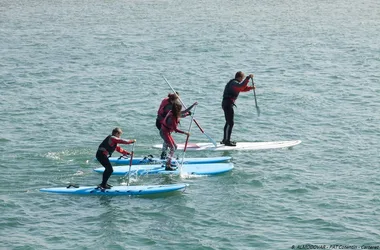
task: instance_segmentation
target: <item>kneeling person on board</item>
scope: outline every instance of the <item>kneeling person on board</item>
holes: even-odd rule
[[[186,135],[189,136],[189,133],[183,131],[178,129],[178,125],[180,120],[181,114],[182,105],[176,101],[173,105],[172,110],[168,112],[168,113],[162,122],[162,125],[160,131],[160,135],[164,141],[163,146],[163,151],[167,149],[169,146],[170,150],[169,157],[167,158],[165,171],[166,170],[175,170],[175,169],[171,167],[171,161],[175,151],[177,148],[177,146],[171,134],[174,131],[178,133],[181,133]]]
[[[102,182],[99,187],[104,189],[108,189],[113,186],[107,184],[108,179],[109,179],[113,172],[113,168],[108,158],[110,157],[115,150],[120,153],[124,155],[130,155],[129,152],[121,148],[118,144],[130,144],[136,142],[136,140],[125,140],[120,138],[122,134],[122,130],[118,127],[112,130],[112,135],[107,136],[99,146],[96,155],[97,159],[105,169],[103,173]]]
[[[253,74],[249,74],[246,78],[243,72],[240,71],[235,74],[235,78],[230,80],[226,85],[224,91],[223,95],[222,106],[224,113],[225,119],[224,134],[223,139],[220,143],[229,146],[236,146],[236,142],[232,141],[231,140],[232,129],[234,125],[234,111],[233,106],[236,106],[235,102],[238,97],[240,92],[246,92],[256,88],[253,86],[247,86],[251,78],[253,78]]]
[[[161,130],[162,123],[169,111],[172,110],[173,104],[174,103],[178,100],[179,94],[178,92],[174,93],[169,93],[167,97],[162,100],[159,108],[157,112],[156,125],[157,129]],[[191,113],[190,111],[197,103],[196,101],[195,103],[185,110],[181,111],[181,116],[182,118],[192,114]],[[167,154],[166,149],[162,151],[161,155],[161,159],[166,159]]]

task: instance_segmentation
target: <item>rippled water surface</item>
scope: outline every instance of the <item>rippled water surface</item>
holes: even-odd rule
[[[379,216],[380,166],[379,148],[380,134],[380,2],[367,0],[357,1],[224,1],[218,0],[160,1],[33,1],[0,1],[0,166],[2,170],[0,189],[0,249],[289,249],[294,245],[316,244],[356,246],[380,246]],[[199,101],[195,116],[204,130],[217,141],[222,139],[224,119],[220,104],[224,86],[239,70],[255,74],[257,100],[262,116],[257,117],[253,93],[242,93],[237,102],[233,139],[240,141],[259,141],[302,140],[302,144],[291,149],[252,151],[208,152],[185,152],[190,157],[232,156],[235,168],[227,174],[210,177],[145,176],[131,179],[133,185],[189,183],[185,193],[150,197],[110,197],[53,195],[39,192],[39,188],[63,186],[70,182],[86,185],[97,185],[102,177],[91,170],[100,165],[93,160],[97,146],[117,125],[124,130],[123,138],[137,138],[135,156],[161,153],[150,146],[161,142],[154,121],[160,100],[171,90],[162,77],[166,77],[187,105]],[[190,142],[207,142],[207,138],[193,124]],[[127,178],[111,177],[111,184],[124,184]],[[182,119],[181,129],[188,130],[189,119]],[[177,143],[186,141],[183,135],[175,134]]]

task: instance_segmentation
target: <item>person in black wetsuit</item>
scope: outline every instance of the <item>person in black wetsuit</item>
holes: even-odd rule
[[[113,168],[108,158],[110,157],[115,150],[120,153],[124,155],[130,155],[129,152],[121,148],[118,144],[130,144],[136,142],[136,139],[130,140],[126,140],[119,138],[122,134],[122,130],[118,127],[112,130],[112,135],[108,135],[99,146],[96,155],[97,159],[105,169],[103,173],[102,182],[98,187],[104,189],[108,189],[113,187],[107,183],[108,179],[109,179],[113,172]]]
[[[232,141],[231,140],[232,129],[234,125],[234,111],[233,106],[236,106],[235,102],[238,97],[240,92],[246,92],[256,88],[253,85],[252,87],[248,86],[249,80],[255,75],[251,74],[246,77],[243,72],[240,71],[235,74],[235,78],[230,80],[226,85],[224,90],[222,104],[222,108],[224,112],[225,120],[226,122],[224,128],[224,134],[223,139],[220,143],[229,146],[236,146],[236,142]]]

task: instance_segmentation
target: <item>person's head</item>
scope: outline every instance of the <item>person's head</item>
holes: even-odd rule
[[[116,136],[116,137],[120,138],[123,132],[122,131],[120,128],[116,127],[117,128],[114,128],[112,132],[112,136]]]
[[[182,108],[181,102],[180,104],[178,101],[175,101],[172,106],[172,111],[174,116],[178,118],[180,117]]]
[[[169,100],[172,104],[174,102],[178,99],[179,93],[178,92],[174,93],[169,93],[168,96]]]
[[[242,82],[245,77],[245,75],[242,71],[238,71],[235,75],[235,79],[239,81],[240,82]]]

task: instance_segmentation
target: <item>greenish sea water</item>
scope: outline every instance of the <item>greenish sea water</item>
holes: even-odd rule
[[[311,249],[304,245],[324,246],[340,245],[345,249],[362,249],[366,246],[380,247],[379,215],[380,167],[379,145],[380,137],[380,2],[367,0],[355,1],[243,1],[201,0],[175,1],[166,0],[76,1],[36,1],[0,1],[0,167],[2,171],[0,189],[0,249],[292,249]],[[187,104],[199,101],[195,116],[203,129],[217,141],[222,140],[224,121],[220,98],[225,85],[239,70],[255,74],[257,100],[261,110],[261,116],[257,117],[253,93],[242,93],[237,102],[235,125],[232,136],[235,141],[261,141],[302,140],[302,144],[290,149],[254,151],[208,152],[185,152],[190,157],[232,156],[235,168],[229,173],[211,177],[146,176],[132,179],[132,185],[183,183],[190,184],[184,193],[151,197],[113,197],[53,195],[39,192],[39,188],[63,186],[70,182],[95,186],[102,178],[92,170],[100,165],[93,160],[98,144],[117,126],[122,128],[126,139],[137,139],[135,156],[161,153],[151,145],[161,142],[155,123],[156,112],[161,100],[171,91],[161,76],[166,77]],[[193,125],[190,142],[207,142],[207,138]],[[124,183],[127,179],[113,176],[110,181],[114,185]],[[180,129],[187,129],[190,120],[183,118]],[[186,141],[184,136],[176,133],[175,138],[178,143]]]

